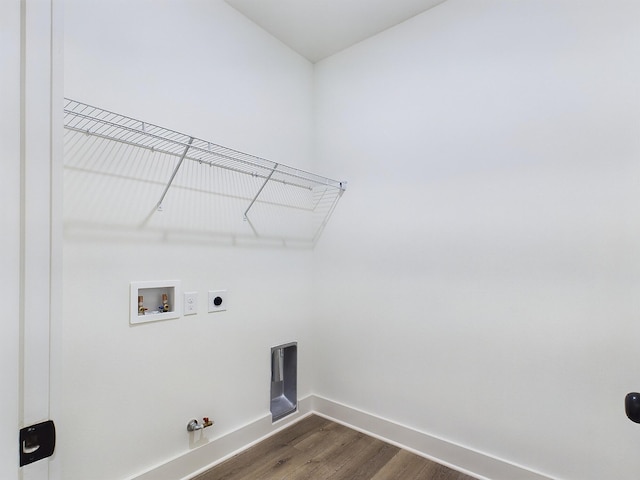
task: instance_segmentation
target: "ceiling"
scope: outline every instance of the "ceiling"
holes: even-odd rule
[[[446,0],[224,0],[230,5],[290,47],[314,63],[378,33],[402,22],[441,3]]]

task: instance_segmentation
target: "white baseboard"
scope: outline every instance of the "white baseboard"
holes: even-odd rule
[[[379,417],[319,396],[311,395],[298,401],[298,411],[275,423],[271,422],[271,415],[267,415],[237,430],[215,440],[199,448],[192,450],[148,471],[130,478],[130,480],[188,480],[313,413],[337,422],[422,456],[481,480],[554,480],[553,478],[497,458],[487,455]]]
[[[379,417],[322,397],[312,396],[311,401],[311,408],[314,413],[397,446],[481,480],[553,480],[552,478],[497,458],[487,455]]]

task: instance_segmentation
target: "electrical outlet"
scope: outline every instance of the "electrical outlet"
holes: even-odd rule
[[[184,298],[183,315],[190,315],[197,314],[198,306],[198,292],[184,292]]]
[[[218,290],[216,291],[208,291],[208,310],[211,314],[211,312],[219,312],[227,310],[228,294],[226,290]]]

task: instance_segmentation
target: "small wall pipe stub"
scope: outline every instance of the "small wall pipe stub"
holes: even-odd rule
[[[205,417],[203,418],[203,422],[201,425],[196,419],[192,419],[187,425],[187,432],[191,432],[204,429],[213,425],[214,425],[214,422],[209,419],[209,417]]]

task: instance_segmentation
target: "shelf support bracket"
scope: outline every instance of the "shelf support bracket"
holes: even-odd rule
[[[160,199],[156,205],[155,209],[160,210],[164,199],[168,191],[171,186],[173,181],[183,162],[192,144],[194,137],[190,137],[190,138],[180,158],[178,163],[175,168],[162,194]]]
[[[256,194],[252,200],[250,204],[244,213],[244,220],[248,220],[248,213],[265,187],[268,183],[277,169],[279,165],[275,164],[273,168]],[[251,224],[252,228],[253,230],[253,226]],[[255,233],[255,228],[254,231]]]

